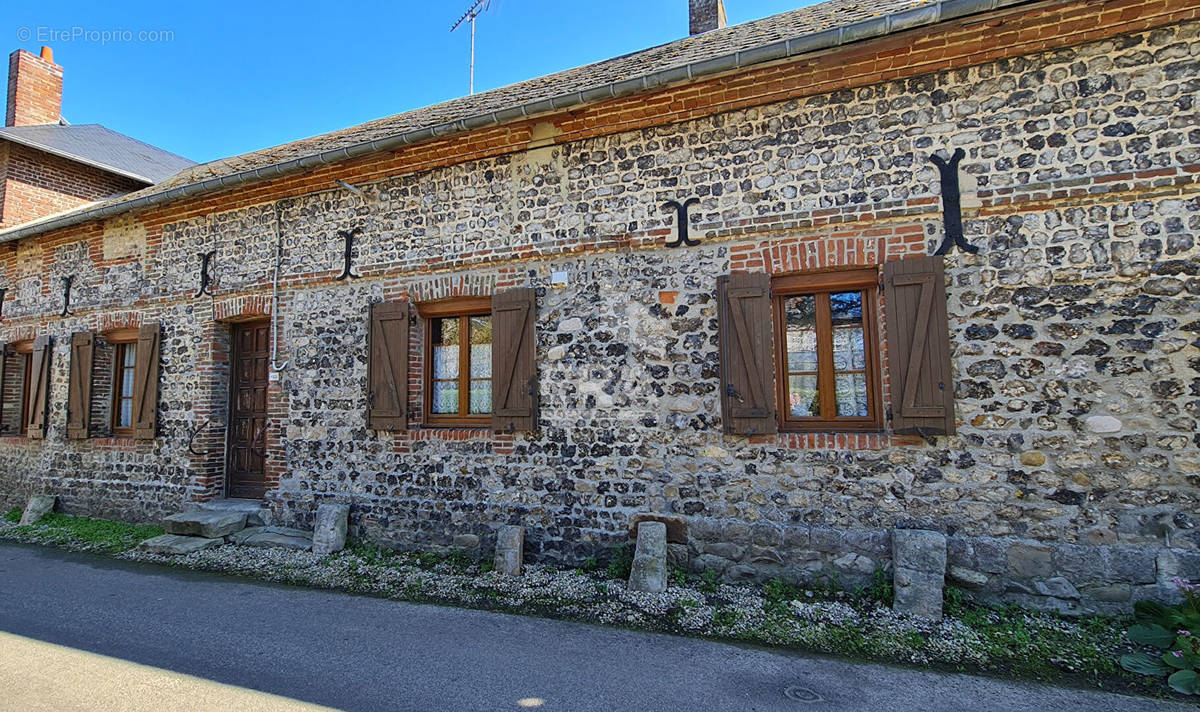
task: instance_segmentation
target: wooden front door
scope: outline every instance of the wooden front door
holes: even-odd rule
[[[265,492],[265,460],[269,350],[269,324],[264,322],[234,325],[232,336],[231,400],[227,466],[227,497],[261,499]]]

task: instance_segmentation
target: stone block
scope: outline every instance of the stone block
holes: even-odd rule
[[[1071,582],[1063,577],[1055,577],[1042,581],[1035,582],[1035,589],[1039,595],[1047,596],[1067,600],[1078,600],[1080,596],[1079,592]]]
[[[54,495],[34,495],[30,497],[19,522],[20,525],[32,524],[38,522],[46,515],[52,512],[55,506],[56,498]]]
[[[341,551],[345,547],[348,523],[349,505],[340,503],[323,503],[317,506],[316,518],[312,541],[312,552],[323,555]]]
[[[988,575],[979,571],[965,567],[950,565],[947,571],[946,580],[952,584],[961,588],[968,589],[979,589],[984,587],[988,583],[989,579]]]
[[[1128,584],[1112,584],[1112,585],[1087,588],[1082,591],[1082,597],[1093,599],[1097,601],[1108,603],[1124,603],[1130,601],[1132,593],[1132,587]]]
[[[738,561],[742,559],[746,550],[744,546],[728,542],[717,542],[708,544],[704,548],[704,552],[710,554],[732,561]]]
[[[164,529],[168,533],[189,536],[196,536],[208,538],[219,538],[230,535],[245,528],[246,514],[242,512],[200,511],[179,513],[166,517],[163,522]]]
[[[452,549],[459,552],[464,553],[473,557],[478,555],[480,544],[480,540],[478,536],[473,534],[460,534],[453,537],[452,544]]]
[[[666,590],[667,582],[666,556],[667,538],[667,528],[664,523],[655,521],[646,521],[639,524],[636,548],[628,584],[629,590],[651,593],[660,593]]]
[[[640,513],[633,516],[630,523],[630,538],[637,538],[639,526],[644,521],[655,521],[663,523],[667,530],[667,541],[671,543],[688,544],[688,521],[682,517],[653,513]]]
[[[935,531],[907,529],[895,529],[892,533],[892,549],[895,567],[942,575],[946,572],[947,548],[945,535]]]
[[[497,533],[497,540],[494,558],[495,570],[499,573],[512,576],[520,576],[524,557],[523,551],[524,535],[523,527],[516,525],[506,525],[500,527]]]
[[[1116,548],[1101,549],[1106,567],[1106,574],[1110,581],[1138,584],[1146,584],[1155,583],[1157,579],[1157,571],[1156,552],[1142,549]]]
[[[759,578],[759,571],[753,566],[739,564],[728,567],[724,572],[722,576],[722,580],[727,583],[740,583],[753,581]]]
[[[687,571],[689,563],[690,557],[689,549],[686,545],[674,543],[668,543],[667,548],[667,563],[670,570],[678,570]]]
[[[1053,548],[1052,559],[1056,573],[1071,573],[1073,578],[1080,581],[1102,581],[1106,575],[1106,569],[1102,549],[1095,547],[1075,545],[1058,545]]]
[[[1039,545],[1015,544],[1009,548],[1007,558],[1008,573],[1017,578],[1026,579],[1048,577],[1054,573],[1052,559],[1052,550],[1048,547]]]
[[[728,567],[732,565],[731,561],[722,557],[710,554],[702,554],[691,560],[691,571],[694,573],[702,573],[705,571],[712,571],[720,576]]]
[[[278,547],[299,550],[309,550],[312,545],[312,534],[300,530],[282,527],[253,527],[234,532],[229,538],[232,543],[244,546],[267,548]]]
[[[942,616],[944,574],[915,571],[904,568],[897,568],[894,573],[894,598],[893,609],[899,613],[932,620],[940,620]]]
[[[135,551],[158,554],[177,555],[183,555],[218,546],[225,542],[220,538],[209,538],[171,534],[164,534],[144,541],[137,546]]]

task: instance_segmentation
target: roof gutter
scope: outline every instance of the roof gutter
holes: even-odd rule
[[[375,153],[391,151],[439,137],[473,130],[586,104],[640,93],[673,83],[828,49],[959,18],[1028,3],[1035,0],[942,0],[935,3],[731,53],[592,88],[444,123],[229,175],[212,178],[165,191],[6,230],[0,232],[0,244],[49,231],[107,218],[125,212],[158,206],[177,200],[294,174]]]

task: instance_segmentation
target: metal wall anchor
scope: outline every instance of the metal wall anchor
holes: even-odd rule
[[[340,231],[337,233],[345,239],[344,254],[344,265],[343,270],[340,275],[335,278],[337,280],[344,280],[348,278],[358,278],[360,275],[353,274],[351,270],[352,266],[352,252],[354,237],[362,231],[359,227],[349,231]]]
[[[666,201],[663,207],[673,207],[677,212],[677,236],[674,241],[665,243],[667,247],[676,248],[682,246],[696,246],[700,244],[699,240],[693,240],[689,238],[689,232],[688,207],[692,205],[700,202],[698,198],[693,197],[681,202],[670,200]]]
[[[939,168],[941,191],[944,215],[944,240],[933,254],[938,255],[948,254],[952,246],[956,245],[965,252],[972,254],[979,253],[979,248],[968,243],[964,238],[961,211],[961,198],[958,169],[959,163],[965,156],[963,148],[957,148],[948,162],[935,154],[930,154],[930,160]]]
[[[71,314],[69,307],[70,307],[70,293],[73,282],[74,276],[73,275],[62,278],[63,288],[63,307],[60,316],[67,316]]]
[[[217,250],[213,250],[206,253],[200,253],[201,260],[200,285],[195,297],[207,294],[211,296],[210,285],[211,280],[210,271],[210,267],[213,258]]]

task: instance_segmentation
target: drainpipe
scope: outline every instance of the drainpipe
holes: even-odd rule
[[[285,369],[291,361],[278,364],[277,360],[278,348],[278,318],[279,302],[278,295],[279,275],[281,267],[282,257],[281,200],[275,200],[274,205],[276,244],[276,252],[273,278],[272,299],[271,336],[271,370],[276,373]]]

